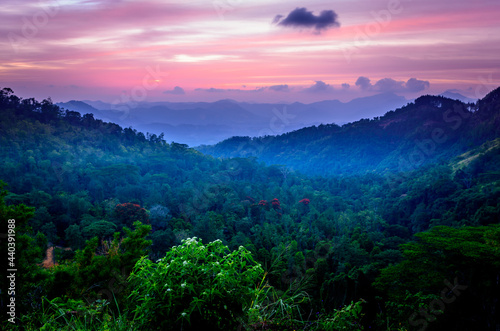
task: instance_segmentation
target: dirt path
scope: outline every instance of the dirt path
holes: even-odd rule
[[[50,268],[56,265],[58,265],[55,260],[54,248],[56,248],[53,246],[51,246],[47,248],[46,252],[46,256],[41,265],[42,267],[46,268]],[[60,249],[67,250],[71,250],[71,248],[69,247],[64,248],[59,246],[55,247]]]
[[[46,256],[42,263],[42,266],[45,268],[50,268],[54,266],[55,265],[54,248],[55,247],[51,246],[47,249],[46,254]]]

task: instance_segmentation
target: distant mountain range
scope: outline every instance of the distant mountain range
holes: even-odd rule
[[[462,95],[455,90],[448,90],[440,94],[440,96],[456,100],[459,100],[465,103],[473,103],[477,102],[477,99],[474,99],[466,97]]]
[[[383,114],[389,109],[393,109],[402,106],[408,102],[404,97],[391,93],[386,93],[367,97],[354,99],[349,102],[344,103],[338,100],[329,100],[307,104],[296,102],[291,104],[281,103],[257,103],[239,102],[227,99],[214,102],[143,102],[135,104],[111,104],[100,101],[72,101],[56,104],[62,108],[79,112],[83,114],[92,113],[94,117],[106,121],[116,123],[124,127],[130,126],[139,131],[159,134],[164,132],[167,142],[173,141],[194,146],[205,144],[214,144],[230,137],[243,135],[254,136],[274,135],[292,131],[308,126],[331,123],[343,124],[364,118],[369,118]]]
[[[385,173],[398,173],[410,171],[427,164],[449,159],[487,142],[500,137],[500,87],[476,103],[465,103],[455,98],[447,98],[443,96],[422,96],[404,106],[393,111],[388,111],[385,115],[371,119],[363,119],[340,126],[335,124],[331,124],[308,127],[280,135],[253,138],[240,136],[231,138],[212,146],[201,146],[196,149],[204,153],[223,158],[246,157],[255,157],[269,165],[273,164],[282,165],[308,174],[325,175],[343,175],[364,174],[368,172]]]
[[[62,108],[83,113],[93,113],[95,118],[118,124],[123,127],[132,127],[139,131],[153,133],[158,135],[163,133],[167,142],[173,141],[194,146],[214,144],[234,136],[253,136],[278,135],[309,126],[334,123],[340,125],[366,118],[371,118],[382,115],[389,110],[398,108],[412,101],[393,93],[383,93],[372,96],[354,99],[345,103],[338,100],[328,100],[307,104],[297,102],[289,104],[283,103],[257,103],[239,102],[228,99],[212,102],[147,102],[124,104],[112,104],[99,101],[84,100],[80,101],[72,101],[56,104]],[[475,101],[453,91],[446,91],[441,95],[453,99],[457,99],[467,103]]]

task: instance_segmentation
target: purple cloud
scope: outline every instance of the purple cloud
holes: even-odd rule
[[[409,78],[406,82],[402,81],[397,81],[391,78],[383,78],[379,80],[373,85],[368,77],[360,76],[356,81],[355,85],[366,91],[387,92],[419,92],[424,90],[430,87],[430,82],[423,80],[419,80],[415,78]]]
[[[310,86],[310,87],[303,90],[305,92],[310,92],[314,93],[323,92],[333,91],[333,87],[329,84],[326,83],[322,81],[316,81],[314,85]]]
[[[288,85],[287,84],[283,84],[281,85],[277,85],[269,86],[269,90],[280,92],[289,92],[290,90]]]
[[[273,23],[283,26],[288,27],[295,27],[314,28],[317,32],[331,28],[341,26],[337,19],[338,17],[336,13],[332,10],[325,10],[321,11],[319,15],[314,15],[312,11],[308,11],[305,7],[302,8],[297,8],[290,12],[286,18],[282,19],[284,17],[281,15],[276,15],[273,20]]]
[[[355,83],[355,85],[360,87],[363,90],[367,90],[373,87],[372,86],[372,85],[369,78],[362,76],[360,76]]]
[[[176,86],[171,90],[167,90],[162,93],[166,94],[181,95],[182,95],[186,94],[185,93],[184,89],[178,86]]]

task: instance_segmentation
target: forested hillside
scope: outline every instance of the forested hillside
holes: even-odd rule
[[[0,91],[0,181],[0,209],[1,233],[7,233],[10,218],[16,220],[16,324],[3,319],[1,326],[20,329],[163,330],[295,330],[495,330],[499,328],[498,307],[500,267],[500,89],[495,90],[477,104],[467,104],[440,97],[421,97],[412,104],[373,120],[363,120],[340,127],[333,125],[308,128],[277,137],[235,138],[200,150],[232,157],[231,147],[239,158],[214,158],[181,144],[164,142],[162,135],[146,134],[94,119],[93,115],[61,110],[49,100],[20,99],[8,87]],[[47,246],[55,246],[55,265],[47,269],[41,266]],[[2,312],[8,309],[7,279],[1,278]],[[7,240],[1,240],[2,265],[7,265]]]
[[[197,150],[219,157],[247,157],[254,156],[268,164],[281,164],[304,173],[331,176],[361,174],[372,172],[382,174],[411,171],[423,165],[449,159],[486,142],[500,136],[500,90],[496,89],[476,104],[468,104],[440,96],[423,96],[403,107],[387,113],[383,116],[370,119],[364,119],[341,126],[333,124],[316,126],[305,128],[278,136],[269,136],[257,138],[243,137],[234,137],[212,146],[201,146]]]

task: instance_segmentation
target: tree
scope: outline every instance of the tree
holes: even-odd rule
[[[146,210],[139,205],[134,203],[122,203],[124,204],[119,204],[115,206],[114,213],[115,217],[119,222],[123,226],[131,226],[134,222],[138,221],[142,223],[149,223],[149,217]]]
[[[43,100],[41,103],[41,112],[42,118],[41,116],[42,121],[47,122],[53,121],[58,119],[62,116],[62,111],[58,106],[53,104],[51,98],[50,98]]]
[[[66,244],[74,250],[81,249],[85,242],[79,225],[75,224],[73,224],[68,227],[65,231],[65,238]]]
[[[81,250],[77,251],[73,262],[63,265],[57,266],[54,272],[69,273],[74,280],[69,288],[67,289],[66,294],[70,294],[83,293],[88,301],[92,302],[100,298],[111,301],[115,298],[121,302],[128,294],[126,290],[126,279],[136,262],[143,256],[148,255],[148,249],[151,244],[151,240],[146,239],[151,230],[151,226],[135,222],[133,231],[124,227],[125,235],[122,237],[119,232],[115,232],[112,240],[100,240],[97,236],[87,241],[85,247]],[[57,290],[57,282],[52,285]]]
[[[49,223],[44,224],[40,229],[42,233],[46,236],[49,242],[53,244],[51,245],[56,245],[59,240],[59,238],[57,235],[57,231],[56,227],[53,222],[49,222]]]
[[[23,204],[7,206],[5,203],[5,198],[8,192],[4,188],[6,184],[0,180],[0,250],[5,253],[0,258],[3,265],[7,268],[17,269],[16,276],[16,287],[15,291],[16,307],[16,315],[18,316],[32,309],[37,309],[41,303],[41,291],[38,289],[42,288],[47,276],[45,272],[37,265],[43,258],[46,247],[46,242],[42,235],[35,236],[32,232],[31,228],[28,224],[29,219],[34,215],[34,209]],[[5,304],[10,303],[10,296],[7,291],[2,291],[0,295],[1,302]],[[1,276],[0,283],[0,288],[5,289],[10,288],[7,285],[8,278]],[[1,308],[6,312],[6,307]]]
[[[426,301],[431,314],[426,323],[433,321],[432,326],[438,329],[449,328],[456,329],[463,328],[468,329],[476,327],[487,329],[489,325],[498,325],[498,320],[494,312],[499,307],[496,299],[500,294],[498,288],[492,288],[490,284],[497,282],[500,272],[500,224],[487,226],[454,228],[443,226],[436,226],[429,231],[416,234],[417,241],[402,245],[404,260],[400,263],[383,269],[374,285],[385,292],[388,298],[387,302],[388,316],[396,316],[396,320],[401,321],[401,316],[413,316],[410,322],[415,322],[416,316],[420,313],[414,309]],[[432,302],[446,310],[446,314],[436,319],[440,313],[430,308]],[[459,300],[451,300],[453,292],[455,299],[458,292],[461,296]],[[413,302],[408,302],[408,296],[414,296]],[[434,296],[433,301],[426,295]],[[473,316],[472,321],[465,316]],[[446,292],[447,285],[451,292]],[[459,291],[468,287],[466,291]]]
[[[14,95],[14,91],[10,88],[3,88],[0,92],[0,105],[6,107],[8,107],[17,106],[20,100],[17,96]]]
[[[91,238],[96,237],[100,240],[107,239],[113,236],[117,228],[115,224],[108,221],[101,220],[93,222],[89,225],[85,226],[82,231],[85,237],[90,239]]]
[[[171,216],[169,208],[161,205],[155,205],[149,209],[149,214],[151,225],[155,228],[160,229],[164,229],[168,226],[167,225],[168,220],[173,216]]]

